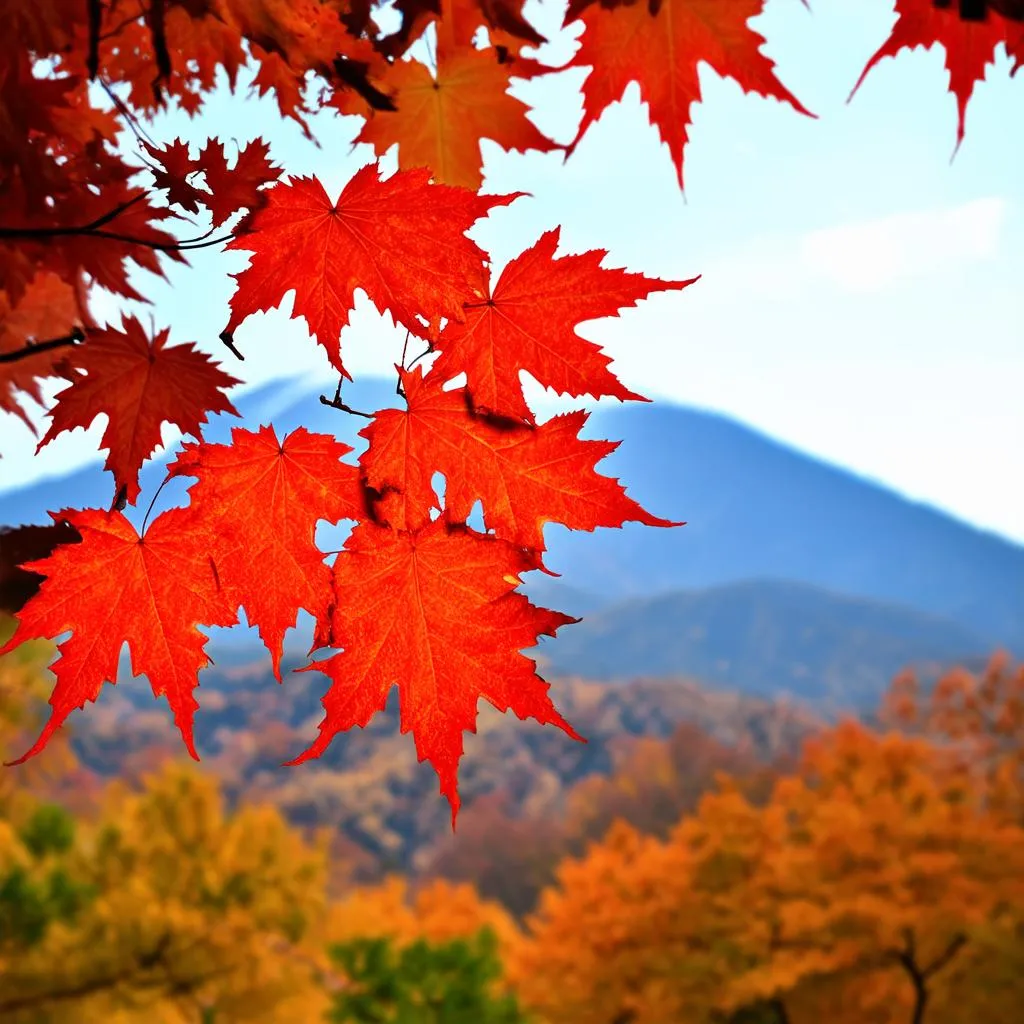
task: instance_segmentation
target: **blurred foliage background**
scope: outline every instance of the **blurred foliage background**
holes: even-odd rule
[[[421,844],[394,804],[379,827],[413,837],[412,867],[397,872],[330,828],[312,825],[258,779],[222,778],[214,766],[139,755],[142,739],[125,732],[118,773],[83,768],[74,731],[63,729],[43,756],[0,772],[0,1020],[13,1024],[311,1022],[382,1024],[870,1024],[1014,1024],[1024,1003],[1024,668],[998,653],[982,671],[952,670],[927,688],[910,675],[898,677],[872,720],[806,720],[771,745],[716,739],[713,711],[681,721],[667,734],[611,746],[608,763],[562,784],[558,804],[530,801],[538,785],[515,777],[466,806],[456,835]],[[30,743],[46,712],[48,645],[31,643],[0,659],[0,754],[10,759]]]

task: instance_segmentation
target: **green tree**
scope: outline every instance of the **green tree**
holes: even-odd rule
[[[527,1019],[514,996],[495,992],[494,984],[501,975],[494,933],[486,927],[471,939],[460,939],[437,944],[420,939],[397,950],[390,938],[359,938],[330,947],[330,954],[346,979],[345,985],[336,994],[327,1019],[338,1024],[514,1024],[525,1024]]]

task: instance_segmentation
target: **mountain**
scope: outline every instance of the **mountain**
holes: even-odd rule
[[[526,592],[576,615],[588,615],[627,600],[756,580],[788,580],[947,620],[958,645],[973,636],[986,649],[998,645],[1024,649],[1024,548],[781,444],[724,416],[661,401],[652,404],[598,405],[584,431],[584,436],[623,439],[619,449],[598,465],[600,473],[622,479],[631,495],[656,515],[688,521],[684,528],[654,529],[632,524],[587,535],[548,524],[546,565],[561,576],[556,583],[536,572],[526,576]],[[246,426],[272,421],[281,433],[302,424],[313,430],[329,430],[361,452],[366,444],[355,435],[367,421],[321,405],[318,390],[301,380],[257,389],[236,401]],[[110,503],[111,479],[95,465],[73,474],[0,495],[0,523],[45,522],[48,510]],[[345,383],[344,398],[353,407],[368,412],[401,404],[392,384],[379,378]],[[143,499],[153,494],[164,473],[159,459],[143,469]],[[186,480],[166,486],[158,507],[185,501]],[[237,419],[218,415],[206,436],[225,441]],[[146,500],[131,515],[140,520]]]
[[[872,710],[895,674],[911,664],[926,677],[986,650],[986,640],[954,621],[897,605],[833,593],[801,582],[749,581],[624,601],[585,616],[581,622],[561,630],[555,639],[545,639],[539,650],[547,673],[577,674],[593,680],[686,675],[716,686],[758,695],[787,695],[823,708]]]
[[[914,609],[950,619],[991,643],[1024,648],[1024,548],[845,471],[812,458],[722,416],[665,403],[609,408],[587,424],[585,435],[625,439],[619,449],[601,463],[601,472],[624,479],[632,496],[656,515],[688,522],[684,527],[662,531],[628,523],[621,531],[607,530],[598,538],[552,526],[546,532],[551,552],[548,565],[576,589],[606,594],[617,600],[754,579],[786,579]]]

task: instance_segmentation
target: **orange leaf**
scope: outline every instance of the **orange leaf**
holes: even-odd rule
[[[52,667],[57,680],[50,702],[52,713],[38,740],[14,765],[40,752],[71,711],[97,699],[103,682],[115,683],[120,652],[128,642],[133,673],[147,675],[155,696],[166,696],[191,757],[198,759],[193,742],[193,717],[198,705],[193,694],[199,670],[209,662],[203,648],[208,638],[195,629],[197,624],[229,626],[237,617],[218,586],[213,564],[198,535],[190,526],[188,509],[171,509],[154,519],[143,539],[122,513],[97,510],[66,511],[52,518],[66,521],[80,533],[82,542],[59,545],[49,557],[21,567],[46,576],[39,589],[20,612],[18,629],[0,651],[3,655],[27,639],[52,638],[71,630],[72,636],[59,645],[60,656]]]
[[[572,739],[582,739],[555,709],[547,693],[549,685],[536,674],[534,662],[519,652],[536,644],[539,634],[553,635],[560,626],[577,621],[563,614],[533,606],[509,579],[536,566],[529,556],[513,545],[448,522],[442,517],[414,532],[398,532],[363,522],[355,528],[334,566],[335,609],[319,635],[323,645],[344,648],[344,652],[307,667],[327,674],[332,683],[322,702],[326,712],[317,740],[290,765],[321,755],[339,731],[366,724],[385,705],[393,685],[399,685],[402,732],[413,732],[419,759],[431,762],[452,807],[453,827],[458,810],[457,769],[463,751],[462,732],[475,730],[477,703],[482,696],[498,709],[561,727]]]
[[[527,370],[539,383],[562,394],[604,396],[644,401],[643,397],[626,389],[606,367],[610,361],[598,346],[575,333],[580,322],[611,316],[658,290],[679,290],[698,280],[663,281],[620,270],[601,268],[604,250],[554,258],[560,234],[556,228],[543,234],[536,244],[508,264],[486,300],[467,303],[465,323],[449,323],[434,346],[442,353],[431,370],[446,381],[466,372],[468,390],[475,409],[532,423],[533,417],[522,394],[520,371]]]
[[[333,204],[317,178],[298,177],[267,190],[267,205],[248,220],[251,233],[233,239],[226,247],[252,251],[251,265],[236,276],[239,286],[231,301],[231,315],[222,337],[229,339],[248,314],[273,308],[294,288],[294,316],[303,316],[335,366],[343,372],[338,338],[353,306],[355,289],[362,288],[380,311],[389,310],[398,322],[419,336],[426,330],[417,316],[462,318],[462,303],[481,297],[486,289],[485,253],[464,233],[494,206],[509,204],[516,196],[478,196],[466,189],[430,184],[427,170],[400,171],[383,181],[372,164],[355,173]]]
[[[382,493],[396,489],[406,497],[404,520],[393,525],[414,530],[429,523],[429,508],[436,502],[430,481],[435,471],[445,475],[445,509],[450,520],[465,521],[477,499],[481,499],[486,527],[514,545],[538,551],[544,550],[543,523],[558,522],[569,528],[592,531],[599,526],[620,527],[627,519],[653,526],[681,525],[652,516],[626,495],[618,481],[595,473],[595,463],[619,447],[617,442],[578,439],[588,414],[580,410],[560,415],[534,428],[518,422],[496,421],[468,412],[464,389],[445,391],[418,369],[400,374],[408,402],[408,410],[382,409],[361,433],[371,444],[361,459],[369,485]]]
[[[487,137],[506,150],[528,150],[549,151],[560,147],[543,135],[527,117],[528,105],[507,93],[514,68],[500,62],[495,49],[479,50],[468,44],[457,48],[438,48],[436,76],[426,65],[414,60],[397,61],[384,79],[397,111],[371,111],[356,141],[370,143],[379,157],[397,142],[399,168],[429,167],[437,181],[475,189],[482,185],[480,141]],[[361,113],[368,108],[351,94],[339,94],[338,105],[343,113]]]
[[[165,328],[150,341],[140,323],[131,316],[122,319],[123,332],[112,328],[91,332],[76,362],[86,375],[76,376],[70,386],[57,394],[49,428],[36,451],[64,432],[80,427],[87,428],[98,415],[106,414],[109,420],[100,445],[110,451],[104,467],[113,472],[117,491],[124,489],[128,503],[134,503],[139,493],[138,471],[160,443],[162,422],[172,422],[184,433],[197,433],[208,412],[224,412],[239,415],[222,391],[240,382],[219,369],[216,363],[190,343],[165,348],[168,332]]]
[[[765,39],[746,25],[750,19],[762,13],[765,0],[663,0],[653,3],[639,2],[609,10],[593,5],[579,15],[585,26],[580,47],[569,66],[591,68],[583,84],[584,115],[570,153],[607,106],[621,99],[627,86],[635,81],[662,140],[668,144],[681,187],[683,183],[683,158],[692,103],[701,101],[698,64],[704,62],[720,75],[733,78],[744,90],[787,102],[800,112],[812,116],[775,75],[773,62],[759,51]]]
[[[198,482],[189,489],[195,529],[204,531],[223,588],[234,607],[242,606],[271,653],[275,675],[279,679],[284,634],[296,621],[300,607],[319,618],[326,616],[331,598],[330,572],[314,539],[317,522],[359,518],[365,512],[357,467],[339,462],[352,449],[332,437],[299,428],[279,441],[273,428],[265,425],[255,432],[234,428],[231,445],[187,443],[168,471],[171,475],[198,476]]]
[[[987,66],[994,62],[996,47],[1004,42],[1011,57],[1016,59],[1015,71],[1024,59],[1024,28],[1002,17],[994,10],[988,10],[984,20],[977,21],[961,18],[957,2],[943,8],[936,5],[933,0],[895,0],[897,19],[888,38],[869,60],[850,95],[851,100],[871,69],[884,58],[894,56],[904,49],[941,44],[946,52],[946,66],[950,74],[950,90],[956,98],[958,117],[956,149],[964,137],[966,109],[976,83],[984,79]]]

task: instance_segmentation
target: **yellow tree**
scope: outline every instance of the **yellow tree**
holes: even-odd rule
[[[0,1019],[16,1024],[50,1013],[62,1022],[126,1020],[176,1022],[315,1020],[327,1003],[318,973],[324,961],[316,926],[325,912],[323,849],[307,844],[272,808],[251,806],[226,814],[216,783],[191,766],[170,766],[147,780],[141,793],[113,785],[98,823],[79,827],[75,842],[35,867],[38,875],[58,867],[88,894],[73,913],[54,918],[41,935],[11,937],[0,948]],[[8,842],[8,860],[17,853]]]

